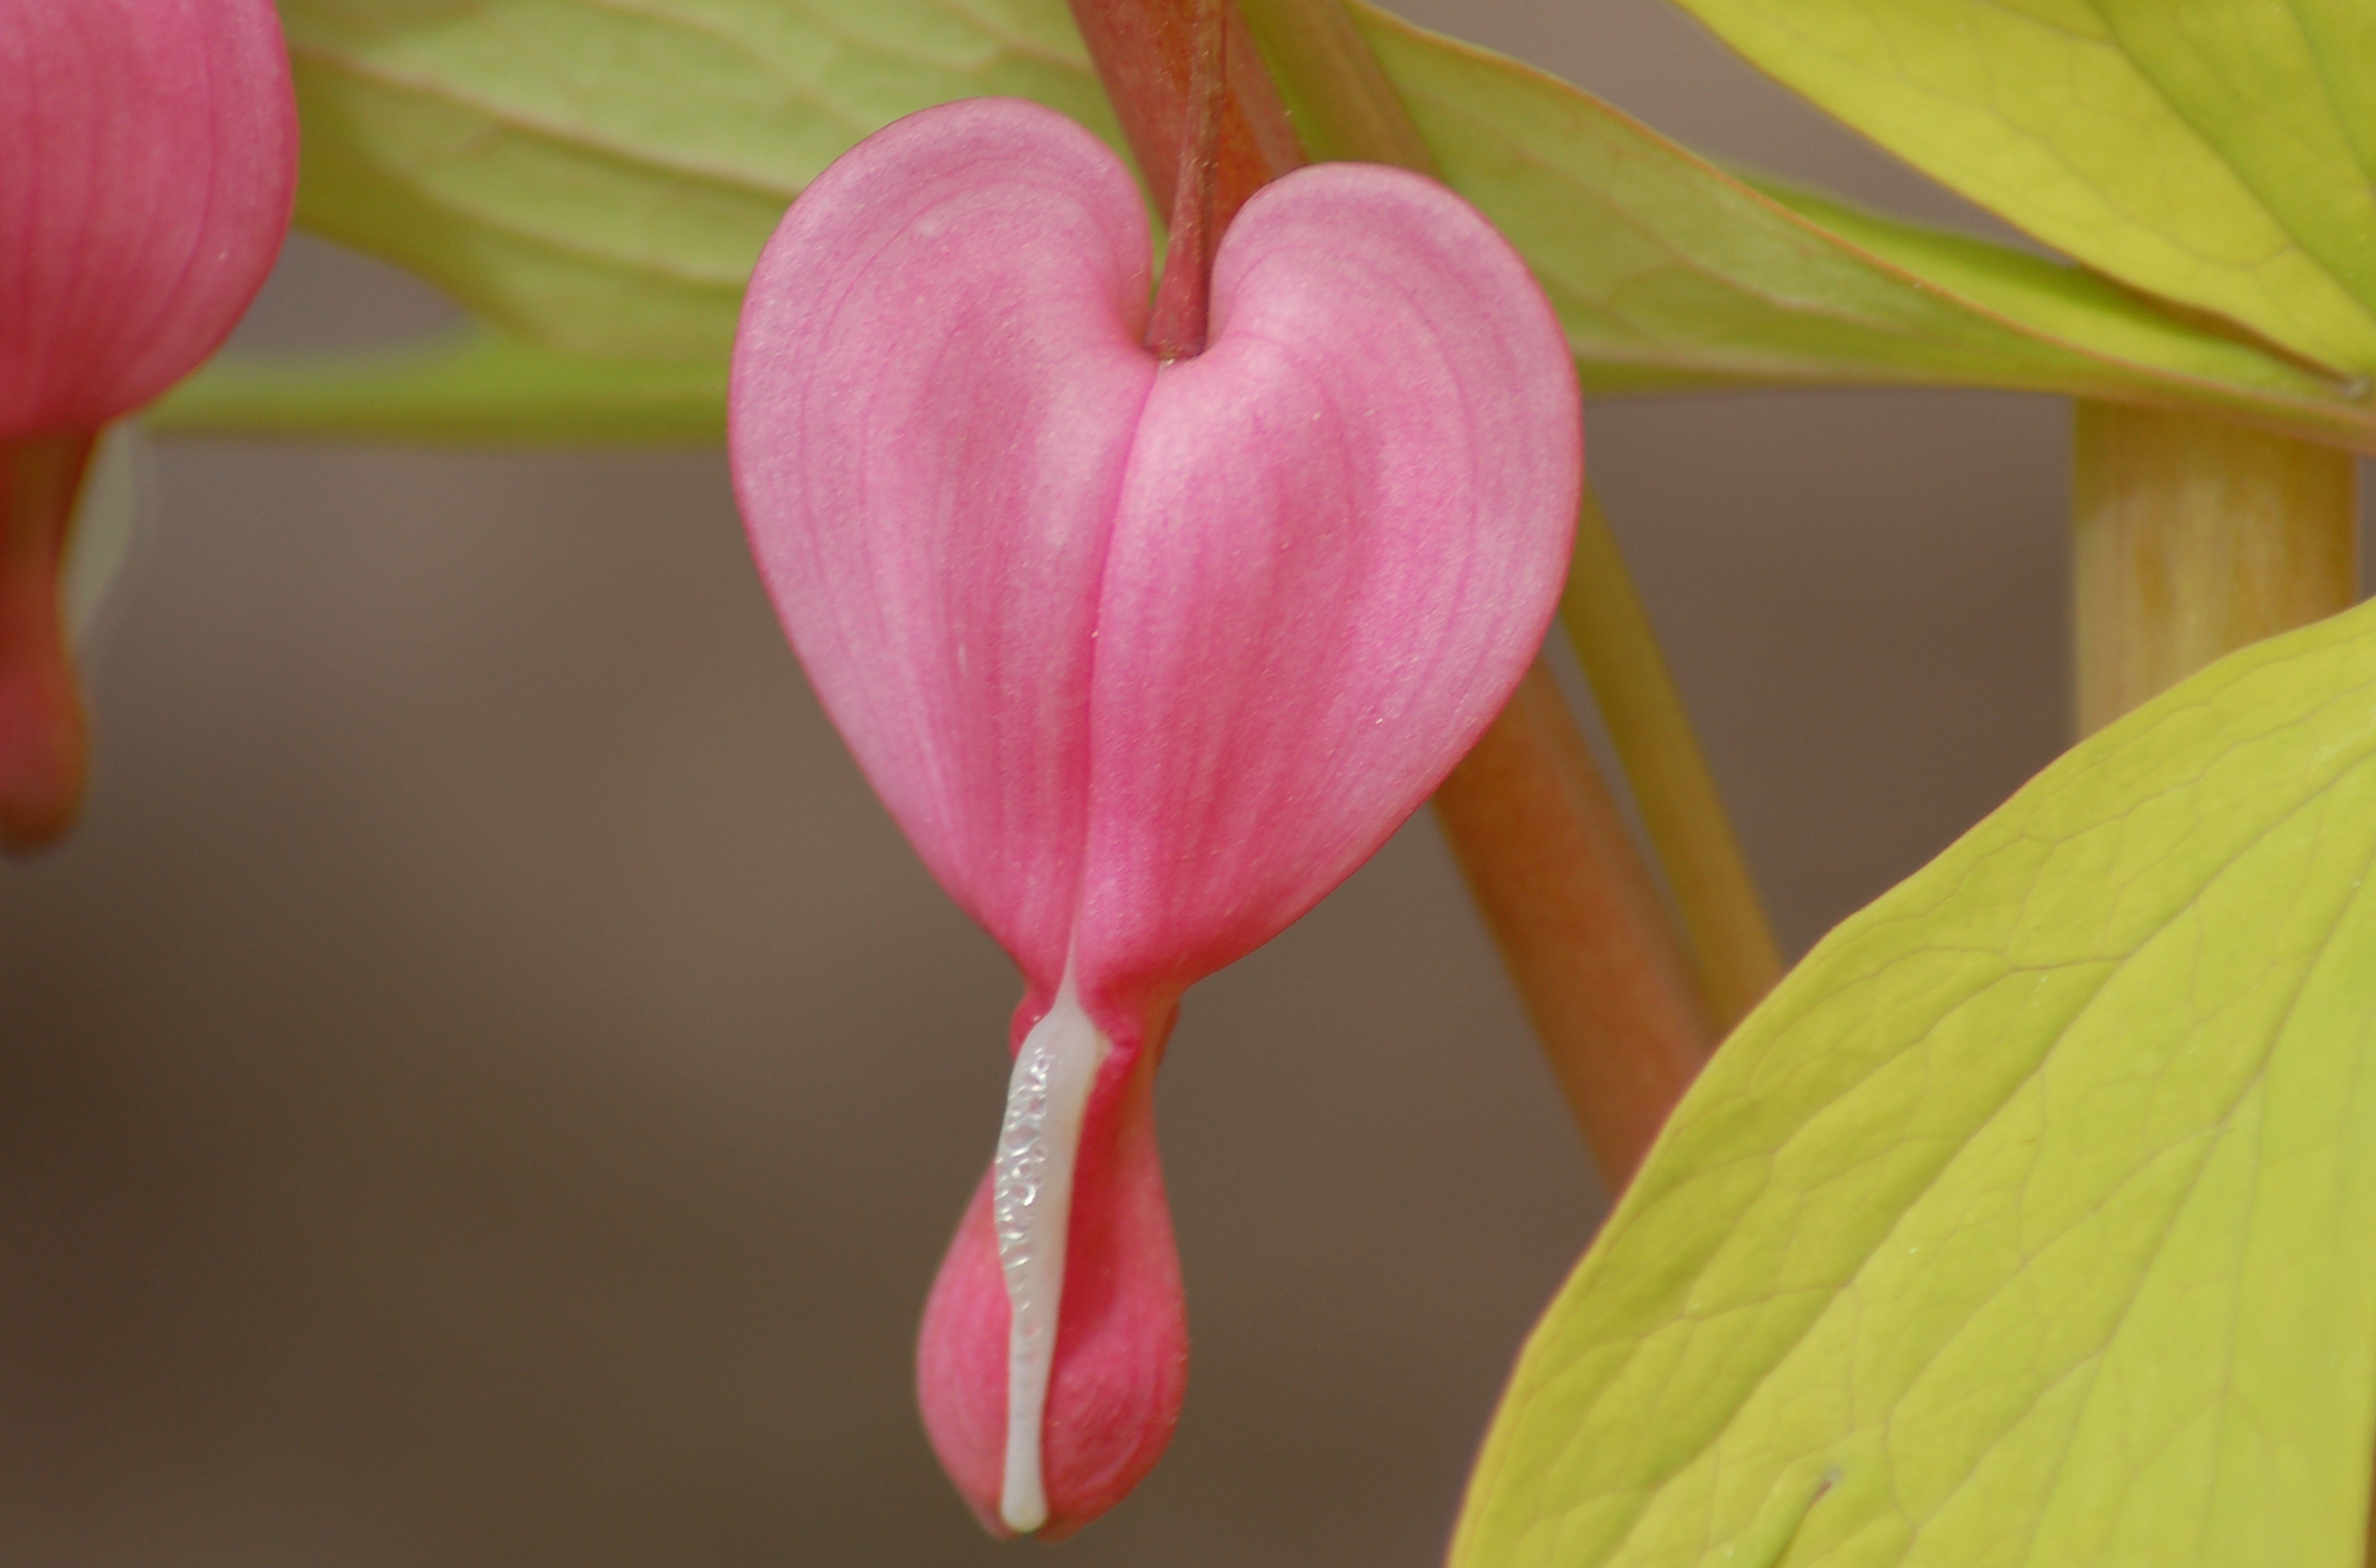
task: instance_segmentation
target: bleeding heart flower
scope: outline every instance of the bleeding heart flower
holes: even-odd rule
[[[1206,351],[1167,363],[1144,348],[1151,261],[1144,206],[1120,161],[1083,129],[1038,106],[992,99],[930,109],[869,137],[809,187],[766,247],[747,295],[731,379],[731,441],[739,496],[766,586],[824,702],[877,790],[944,886],[1005,946],[1026,979],[1004,1131],[930,1297],[918,1361],[927,1430],[961,1491],[992,1529],[1063,1534],[1116,1502],[1166,1445],[1184,1384],[1185,1316],[1151,1124],[1151,1075],[1185,987],[1267,941],[1342,880],[1419,805],[1500,709],[1542,638],[1562,578],[1580,482],[1581,438],[1574,370],[1553,315],[1513,251],[1458,197],[1416,174],[1345,163],[1298,171],[1254,195],[1218,247]]]
[[[78,806],[85,753],[82,713],[58,609],[57,576],[72,507],[93,439],[105,425],[146,405],[204,360],[229,333],[268,272],[289,222],[295,184],[296,121],[285,49],[271,0],[0,0],[0,845],[23,849],[62,833]]]

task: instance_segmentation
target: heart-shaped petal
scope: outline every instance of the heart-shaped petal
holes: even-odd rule
[[[1211,349],[1160,369],[1143,347],[1147,258],[1143,207],[1112,154],[1069,121],[1026,102],[985,99],[925,111],[876,134],[828,170],[793,207],[754,274],[734,365],[732,437],[738,488],[762,572],[813,682],[874,785],[941,880],[1051,996],[1075,933],[1094,956],[1093,1011],[1117,985],[1182,985],[1257,946],[1328,891],[1414,809],[1497,711],[1542,636],[1563,571],[1582,462],[1573,370],[1550,313],[1509,246],[1456,196],[1417,176],[1371,166],[1317,165],[1265,188],[1237,219],[1217,256]]]
[[[1006,945],[1029,982],[1000,1151],[935,1283],[918,1359],[928,1428],[958,1488],[993,1529],[1069,1531],[1119,1497],[1161,1450],[1178,1408],[1185,1329],[1146,1096],[1181,989],[1273,936],[1353,870],[1431,791],[1505,701],[1543,636],[1562,577],[1582,469],[1575,379],[1554,318],[1514,252],[1456,196],[1415,174],[1341,164],[1297,172],[1250,200],[1218,247],[1206,352],[1161,366],[1144,347],[1148,260],[1143,211],[1118,160],[1083,130],[1028,103],[989,100],[924,112],[861,144],[795,203],[754,274],[738,341],[730,422],[738,490],[764,576],[816,688],[873,783],[944,885]]]

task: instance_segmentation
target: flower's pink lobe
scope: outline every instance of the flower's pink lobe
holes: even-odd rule
[[[979,100],[912,116],[867,139],[814,182],[788,216],[754,274],[735,356],[731,397],[736,481],[759,565],[812,681],[873,785],[945,888],[1000,940],[1035,984],[1052,995],[1065,962],[1086,825],[1089,680],[1099,579],[1123,468],[1155,366],[1140,348],[1150,261],[1144,208],[1126,173],[1102,147],[1049,110]]]
[[[1383,167],[1335,163],[1297,172],[1256,193],[1224,238],[1216,261],[1210,346],[1201,357],[1163,367],[1146,407],[1109,550],[1092,703],[1091,818],[1075,953],[1085,995],[1182,987],[1265,943],[1348,874],[1422,802],[1497,713],[1538,646],[1562,583],[1581,478],[1581,431],[1572,362],[1549,307],[1509,246],[1467,206],[1423,177]]]
[[[294,193],[297,127],[285,49],[271,0],[0,0],[0,440],[62,431],[91,432],[146,405],[202,362],[226,338],[267,273],[287,229]]]
[[[1128,1492],[1161,1455],[1171,1436],[1186,1387],[1187,1334],[1179,1267],[1157,1150],[1152,1109],[1154,1051],[1135,1048],[1102,1074],[1084,1122],[1056,1361],[1043,1443],[1050,1517],[1038,1538],[1058,1539],[1102,1513]],[[987,1529],[1012,1535],[999,1515],[1004,1455],[1010,1310],[1000,1270],[992,1212],[992,1180],[987,1173],[970,1201],[928,1299],[918,1350],[918,1389],[927,1433],[956,1488]]]
[[[77,814],[86,763],[83,715],[58,604],[58,575],[83,464],[97,432],[149,402],[202,362],[227,336],[267,276],[288,226],[295,185],[297,125],[286,55],[271,0],[0,0],[0,847],[31,849],[60,835]]]
[[[1145,347],[1147,255],[1143,209],[1117,160],[1080,128],[1033,105],[984,100],[923,112],[861,143],[796,202],[754,276],[738,339],[729,421],[739,495],[763,576],[815,686],[878,790],[939,878],[1012,953],[1028,982],[1000,1150],[934,1284],[918,1357],[927,1429],[962,1493],[993,1530],[1069,1531],[1119,1498],[1168,1442],[1183,1384],[1185,1323],[1148,1106],[1152,1070],[1183,988],[1273,936],[1349,873],[1431,791],[1505,702],[1541,639],[1562,583],[1582,473],[1576,386],[1557,323],[1514,252],[1458,197],[1416,174],[1342,164],[1301,170],[1257,193],[1219,244],[1204,353],[1159,366]]]

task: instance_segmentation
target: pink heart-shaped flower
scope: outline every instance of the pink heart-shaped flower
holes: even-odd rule
[[[990,99],[924,111],[869,138],[820,177],[787,214],[751,281],[733,366],[730,433],[738,492],[763,576],[816,689],[873,784],[942,884],[1003,944],[1027,978],[1005,1133],[932,1294],[919,1359],[927,1428],[960,1490],[992,1528],[1069,1530],[1126,1492],[1169,1440],[1183,1382],[1185,1324],[1148,1108],[1151,1074],[1184,987],[1274,936],[1349,873],[1421,802],[1501,707],[1539,645],[1562,579],[1582,472],[1576,384],[1560,328],[1519,259],[1475,211],[1435,183],[1396,170],[1338,163],[1299,171],[1253,196],[1217,252],[1206,351],[1164,364],[1145,348],[1150,259],[1144,205],[1119,160],[1087,132],[1041,107]]]

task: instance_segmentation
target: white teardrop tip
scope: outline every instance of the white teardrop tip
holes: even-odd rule
[[[1042,1455],[1044,1415],[1057,1336],[1075,1168],[1087,1099],[1109,1046],[1076,998],[1068,971],[1051,1007],[1027,1036],[1014,1066],[993,1175],[993,1206],[1001,1265],[1009,1301],[1008,1413],[1000,1513],[1009,1529],[1028,1535],[1044,1526],[1048,1516]]]
[[[1001,1515],[1007,1527],[1019,1535],[1030,1535],[1046,1524],[1047,1513],[1044,1494],[1035,1483],[1026,1495],[1018,1496],[1011,1484],[1001,1500]]]

